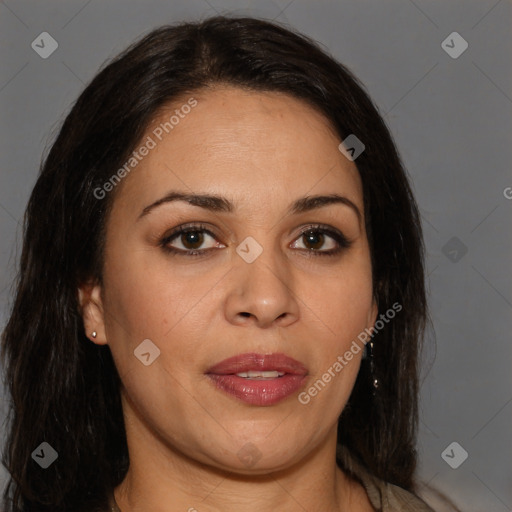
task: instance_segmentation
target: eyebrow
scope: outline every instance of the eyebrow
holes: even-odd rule
[[[195,206],[214,212],[223,212],[232,213],[235,209],[234,204],[226,198],[220,196],[208,194],[188,194],[176,191],[171,191],[170,193],[144,208],[138,218],[138,220],[148,214],[156,208],[162,205],[177,201],[183,201]],[[355,203],[348,198],[337,194],[330,194],[328,195],[318,195],[302,197],[293,202],[288,208],[287,215],[299,214],[333,204],[341,204],[350,207],[357,215],[359,222],[362,222],[362,215]]]

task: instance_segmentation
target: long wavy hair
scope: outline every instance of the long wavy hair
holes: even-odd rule
[[[398,302],[403,310],[374,335],[374,375],[363,360],[353,391],[339,420],[338,442],[374,475],[414,493],[415,483],[419,351],[428,318],[424,277],[424,247],[419,213],[408,178],[388,129],[371,99],[351,72],[310,39],[274,23],[251,18],[212,17],[199,22],[160,27],[150,32],[106,65],[87,86],[69,112],[41,168],[24,217],[23,245],[10,314],[2,338],[2,360],[5,370],[5,388],[10,395],[6,438],[2,461],[11,476],[3,496],[5,512],[49,511],[54,512],[85,511],[107,506],[107,493],[122,481],[130,464],[120,398],[120,380],[108,346],[95,345],[86,338],[77,293],[78,286],[89,279],[101,283],[106,220],[116,196],[115,190],[99,201],[94,194],[124,162],[139,142],[152,117],[167,103],[214,84],[226,84],[257,91],[279,91],[307,102],[330,121],[341,140],[354,133],[366,147],[355,163],[362,179],[367,234],[370,247],[374,295],[381,314]],[[58,459],[44,471],[32,458],[32,452],[44,441],[58,452]],[[373,396],[371,379],[375,376],[381,384]]]

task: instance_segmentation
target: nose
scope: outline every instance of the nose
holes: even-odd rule
[[[285,258],[269,249],[265,249],[255,261],[248,263],[236,255],[233,269],[230,273],[229,278],[232,282],[226,304],[226,314],[230,322],[237,325],[254,324],[262,328],[267,328],[274,325],[284,327],[296,322],[299,317],[299,307],[298,300],[294,287],[293,273],[286,262]]]

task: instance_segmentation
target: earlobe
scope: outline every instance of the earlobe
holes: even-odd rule
[[[78,289],[78,297],[81,315],[83,319],[84,327],[86,336],[94,343],[99,345],[103,345],[107,344],[105,332],[103,306],[101,295],[101,286],[98,284],[83,284]]]

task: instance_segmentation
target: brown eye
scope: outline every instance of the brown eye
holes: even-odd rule
[[[202,256],[207,254],[212,250],[226,247],[222,243],[218,242],[205,247],[208,237],[217,242],[217,236],[203,225],[192,225],[190,226],[181,226],[168,235],[160,242],[160,246],[168,253],[184,256]],[[309,255],[320,256],[333,256],[339,254],[342,250],[351,246],[352,242],[347,239],[341,232],[332,228],[323,227],[320,225],[311,225],[306,227],[294,243],[293,248],[297,248]],[[296,246],[302,240],[302,245]]]
[[[325,235],[318,231],[309,231],[302,234],[303,239],[305,244],[308,248],[317,250],[321,249],[325,241]]]
[[[176,229],[170,234],[165,237],[159,244],[166,252],[179,255],[190,256],[200,256],[206,254],[214,249],[219,248],[219,242],[211,244],[205,247],[204,246],[209,238],[216,242],[216,237],[205,225],[193,225],[191,226],[182,226]]]
[[[198,231],[188,231],[181,234],[180,239],[181,243],[185,246],[186,249],[198,249],[202,244],[204,240],[204,236],[202,232]]]
[[[309,254],[317,256],[326,255],[324,256],[334,255],[351,246],[352,242],[347,239],[342,233],[335,229],[319,226],[308,226],[302,233],[293,247],[296,248],[302,249]],[[302,247],[295,245],[302,240]]]

